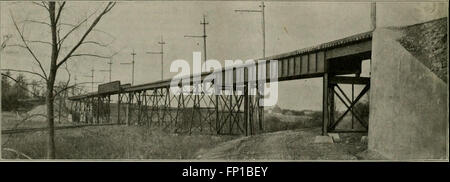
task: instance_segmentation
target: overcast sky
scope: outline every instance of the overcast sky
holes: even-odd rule
[[[118,64],[131,61],[131,53],[133,49],[136,53],[135,62],[135,84],[146,83],[160,80],[160,56],[144,53],[150,51],[160,51],[158,43],[162,34],[166,43],[164,50],[164,78],[169,78],[177,73],[169,73],[170,63],[177,59],[182,59],[192,62],[192,51],[203,51],[203,44],[202,39],[185,38],[184,35],[201,35],[203,30],[200,22],[203,14],[207,16],[207,36],[207,49],[208,58],[222,61],[230,59],[254,59],[262,57],[261,18],[260,13],[235,13],[234,9],[258,9],[259,2],[254,1],[208,2],[203,1],[163,2],[119,2],[110,13],[106,15],[98,25],[97,29],[107,32],[109,36],[97,31],[89,37],[103,42],[112,42],[110,48],[122,51],[114,57],[112,69],[113,73],[112,80],[119,80],[123,83],[131,83],[131,66]],[[319,44],[370,30],[370,3],[331,3],[320,2],[316,3],[300,2],[270,2],[265,2],[266,8],[266,55],[269,56]],[[444,3],[377,3],[377,26],[398,26],[411,24],[446,16],[448,5]],[[322,97],[321,79],[296,80],[280,83],[279,104],[282,108],[307,109],[320,110]],[[11,42],[16,42],[17,36],[11,22],[10,12],[19,20],[29,18],[47,20],[46,14],[38,7],[25,3],[17,3],[1,2],[1,35],[15,34]],[[95,58],[80,58],[70,63],[71,73],[77,77],[77,82],[83,82],[90,81],[90,69],[108,69],[107,60]],[[20,49],[8,48],[1,55],[1,68],[28,69],[38,70],[27,53]],[[66,13],[62,20],[72,23],[78,22],[96,9],[106,4],[102,2],[68,2]],[[27,25],[26,35],[38,39],[49,40],[48,28],[43,25]],[[44,45],[36,45],[35,48],[44,61],[48,66],[48,57],[50,49]],[[95,81],[108,82],[108,72],[95,72]],[[87,46],[82,51],[93,51],[100,54],[107,54],[109,50]],[[368,63],[365,63],[363,72],[368,75],[369,71]],[[66,78],[64,71],[60,71],[58,76],[62,79]],[[85,88],[90,90],[90,85]],[[78,38],[76,33],[74,39]]]

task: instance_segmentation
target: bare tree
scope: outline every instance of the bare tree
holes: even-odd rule
[[[11,71],[22,72],[32,74],[38,76],[46,82],[46,99],[47,113],[48,129],[47,158],[52,159],[56,158],[54,134],[54,100],[57,95],[68,88],[72,88],[69,85],[70,77],[63,89],[55,89],[55,82],[58,70],[62,66],[67,64],[73,57],[84,56],[88,56],[100,58],[108,58],[111,56],[105,56],[92,53],[80,52],[76,51],[83,45],[90,44],[104,47],[107,45],[94,40],[87,40],[91,32],[96,31],[94,28],[109,11],[115,6],[116,2],[108,2],[103,8],[99,9],[87,17],[76,24],[72,24],[61,21],[63,13],[65,12],[66,2],[52,2],[31,2],[34,4],[44,9],[49,16],[48,21],[34,20],[25,20],[24,23],[36,23],[48,27],[51,33],[51,41],[37,40],[29,40],[25,38],[23,28],[19,28],[18,22],[15,19],[11,12],[11,18],[20,40],[20,44],[13,45],[24,49],[29,53],[33,60],[39,67],[39,71],[17,70],[9,70]],[[30,44],[45,44],[51,46],[50,57],[48,58],[50,65],[48,70],[45,69],[42,61],[31,47]],[[71,45],[67,45],[67,39],[84,24],[87,24],[87,29],[83,31],[80,38]],[[70,27],[67,31],[63,33],[62,29],[66,28]],[[65,49],[68,48],[66,52],[61,49]],[[93,20],[89,24],[89,20]]]

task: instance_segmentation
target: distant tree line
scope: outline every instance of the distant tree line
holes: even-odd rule
[[[322,117],[322,112],[320,112],[309,110],[300,110],[302,111],[291,109],[284,109],[276,105],[272,108],[272,112],[286,115],[290,115],[301,116],[310,115],[314,118],[321,119]],[[361,118],[362,119],[368,121],[369,113],[369,102],[368,100],[364,100],[355,104],[353,108],[353,111],[358,114]],[[344,112],[342,111],[335,111],[338,112],[334,115],[337,117]]]
[[[316,111],[308,110],[302,110],[286,109],[282,108],[277,105],[275,105],[274,107],[273,105],[272,111],[273,113],[277,113],[289,115],[293,115],[300,116],[309,115],[315,112]]]
[[[21,109],[26,110],[30,109],[34,105],[27,102],[31,99],[39,99],[44,98],[40,95],[42,94],[38,84],[35,80],[28,82],[23,74],[19,74],[15,77],[11,75],[10,71],[5,71],[7,72],[2,73],[1,80],[1,99],[2,111],[16,111]]]

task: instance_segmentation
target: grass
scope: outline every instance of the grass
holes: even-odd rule
[[[49,125],[48,124],[44,117],[40,116],[31,117],[30,119],[26,120],[23,119],[26,117],[24,113],[19,113],[17,117],[17,113],[13,112],[2,112],[1,127],[2,130],[10,129],[27,128],[41,128],[46,127]],[[55,125],[57,126],[70,125],[72,124],[65,121],[66,118],[62,118],[62,122],[58,122],[58,118],[56,118]]]
[[[166,132],[156,128],[148,128],[145,126],[135,126],[113,125],[111,126],[91,126],[72,129],[56,130],[56,151],[58,159],[194,159],[197,153],[216,147],[218,144],[238,138],[238,136],[198,134],[186,135],[177,134],[172,132]],[[47,134],[44,130],[38,132],[13,134],[7,135],[2,135],[2,158],[8,159],[25,158],[22,156],[18,157],[17,153],[22,153],[33,159],[44,159],[46,155]],[[321,125],[321,113],[318,112],[307,117],[301,116],[266,113],[264,119],[265,132],[272,132],[284,130],[294,130],[308,128],[307,130],[313,130]],[[2,119],[2,129],[6,129],[18,121],[14,113],[5,113]],[[43,120],[37,120],[28,122],[21,127],[45,127],[47,123]]]
[[[236,138],[232,136],[192,135],[181,135],[166,133],[157,129],[149,129],[144,127],[132,126],[107,126],[97,127],[93,126],[89,127],[66,130],[56,130],[57,159],[62,159],[191,159],[195,157],[194,154],[200,150],[204,150],[214,146],[219,143]],[[28,133],[9,135],[2,135],[2,148],[10,148],[25,154],[33,159],[41,159],[45,158],[46,146],[46,132],[36,132],[32,133]],[[2,151],[2,158],[7,159],[17,158],[13,152]]]
[[[273,132],[285,130],[292,130],[304,128],[309,128],[314,127],[321,126],[322,120],[320,111],[316,113],[311,116],[284,115],[277,113],[265,113],[264,117],[264,121],[265,131],[268,132]]]
[[[212,135],[203,134],[183,135],[172,133],[168,133],[156,128],[148,128],[141,126],[93,126],[89,127],[63,130],[56,130],[57,158],[62,159],[191,159],[195,158],[195,153],[211,148],[220,143],[237,138],[240,136]],[[34,159],[43,159],[46,155],[46,140],[47,134],[44,130],[39,132],[14,134],[10,135],[2,135],[2,148],[9,148],[22,153]],[[299,128],[311,126],[310,119],[304,117],[266,114],[265,120],[265,124],[267,132]],[[15,122],[15,115],[11,113],[7,113],[3,120],[7,124],[2,126],[2,129],[6,128]],[[17,158],[16,153],[2,150],[2,158],[11,159]],[[34,127],[45,126],[46,121],[34,121],[24,126],[29,127]]]

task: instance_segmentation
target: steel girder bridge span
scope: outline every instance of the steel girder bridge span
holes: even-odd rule
[[[190,79],[188,86],[177,86],[181,92],[173,93],[169,80],[137,85],[122,85],[117,81],[99,85],[98,92],[89,93],[70,97],[73,121],[78,123],[95,125],[108,123],[113,124],[140,125],[150,127],[157,126],[173,132],[190,134],[194,133],[250,135],[264,132],[264,109],[261,102],[263,90],[259,90],[257,85],[265,83],[260,79],[252,82],[247,79],[252,75],[267,74],[265,82],[270,82],[270,76],[274,76],[270,69],[269,62],[258,61],[257,65],[266,64],[266,71],[258,71],[244,65],[231,68],[225,68],[219,71],[187,76],[179,79]],[[277,66],[276,76],[278,81],[282,81],[322,77],[323,83],[323,117],[322,134],[326,136],[328,132],[367,132],[368,124],[353,108],[363,95],[367,94],[370,87],[370,77],[360,77],[362,69],[362,61],[371,59],[372,39],[372,32],[366,32],[315,46],[265,58],[260,60],[276,60]],[[336,129],[341,122],[348,113],[352,113],[356,120],[363,126],[363,130]],[[205,79],[209,79],[212,74],[219,80],[223,80],[224,86],[214,88],[214,94],[209,94],[197,91],[202,90],[202,83]],[[365,86],[355,99],[350,99],[340,86],[349,84]],[[342,102],[348,108],[339,116],[335,109],[336,101]]]

